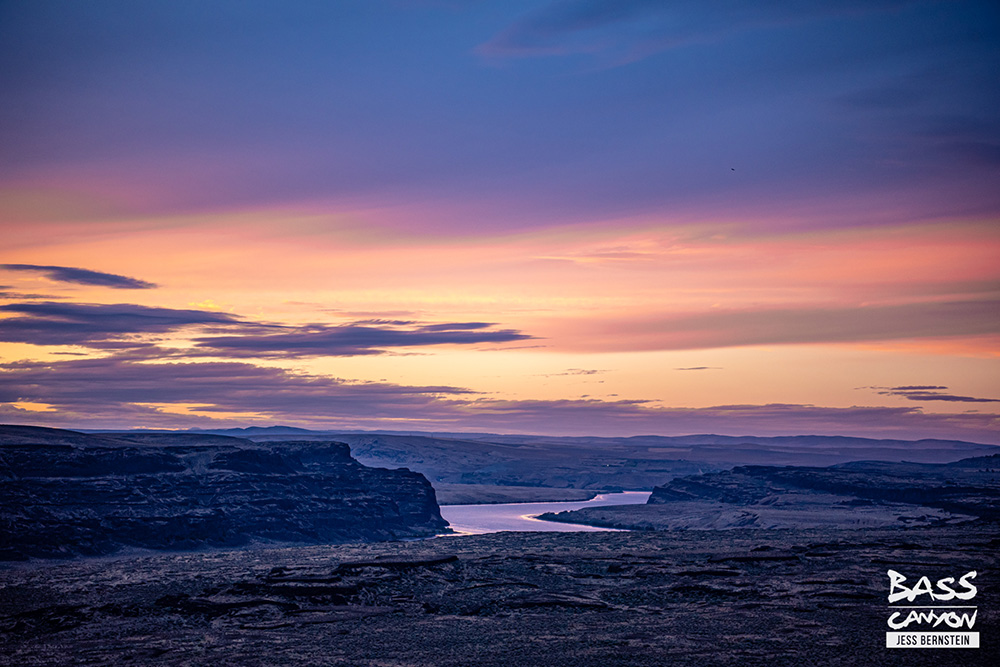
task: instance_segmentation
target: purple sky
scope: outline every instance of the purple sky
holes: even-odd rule
[[[0,177],[8,186],[39,187],[54,180],[105,196],[123,214],[309,201],[451,202],[461,210],[432,224],[430,231],[461,233],[486,226],[507,229],[662,210],[698,215],[762,213],[791,225],[860,225],[857,217],[844,215],[844,193],[879,217],[902,219],[994,213],[1000,200],[996,183],[1000,163],[999,10],[994,2],[861,1],[857,2],[658,2],[635,0],[460,2],[111,1],[87,2],[33,0],[0,6],[0,73],[6,101],[0,113]]]
[[[713,432],[736,434],[832,433],[998,440],[1000,385],[1000,6],[995,2],[908,0],[658,2],[650,0],[366,0],[327,2],[240,0],[21,0],[0,3],[0,232],[0,416],[7,421],[108,427],[265,424],[611,434]]]

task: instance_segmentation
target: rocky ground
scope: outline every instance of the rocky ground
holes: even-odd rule
[[[1000,531],[996,524],[982,522],[963,526],[858,530],[767,530],[604,533],[506,533],[390,543],[260,549],[10,564],[0,571],[0,665],[128,664],[185,665],[517,666],[594,667],[688,665],[995,665],[1000,651]],[[887,615],[888,569],[933,579],[978,570],[977,619],[982,648],[975,650],[892,650],[884,648]]]

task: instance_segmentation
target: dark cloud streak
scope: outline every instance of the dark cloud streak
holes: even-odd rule
[[[42,345],[90,345],[129,335],[154,333],[163,334],[189,325],[232,324],[240,321],[234,316],[222,313],[141,306],[132,304],[94,304],[42,302],[38,303],[17,303],[0,306],[0,311],[15,313],[19,315],[0,319],[0,341],[21,342]]]
[[[82,345],[101,350],[137,348],[145,343],[133,337],[141,335],[174,333],[186,327],[199,326],[207,333],[223,335],[204,335],[194,339],[195,351],[163,351],[166,355],[252,357],[352,356],[384,354],[389,349],[453,344],[466,345],[531,340],[533,336],[511,329],[494,329],[494,324],[479,322],[416,324],[410,322],[381,320],[341,325],[314,324],[297,327],[248,321],[229,314],[210,311],[160,308],[128,304],[79,304],[43,302],[39,303],[17,303],[0,306],[0,312],[16,313],[14,317],[0,318],[0,341],[30,343],[40,345]]]
[[[902,397],[912,401],[932,401],[978,403],[985,403],[1000,402],[1000,399],[982,398],[944,393],[948,386],[932,385],[907,385],[892,387],[866,387],[875,391],[880,395]]]
[[[21,342],[43,345],[88,345],[96,346],[122,336],[154,333],[163,334],[189,325],[226,324],[239,322],[232,315],[204,311],[149,307],[129,304],[76,304],[44,302],[0,305],[0,311],[15,312],[21,316],[0,319],[0,341]]]
[[[24,264],[4,264],[0,267],[10,271],[33,272],[41,273],[51,280],[85,285],[102,286],[117,289],[151,289],[158,286],[153,283],[125,276],[78,268],[57,266]]]
[[[511,329],[485,330],[494,325],[483,323],[451,323],[427,325],[413,328],[379,327],[356,324],[336,326],[312,325],[292,331],[261,335],[217,336],[196,338],[195,342],[199,347],[227,354],[268,357],[275,356],[349,356],[382,354],[385,349],[406,347],[454,344],[464,345],[486,343],[500,343],[527,340],[534,337]]]

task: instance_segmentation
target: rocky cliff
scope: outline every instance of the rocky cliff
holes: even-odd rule
[[[124,548],[181,550],[205,547],[229,547],[264,541],[317,544],[396,539],[431,535],[445,529],[432,486],[423,476],[405,469],[391,470],[365,467],[352,458],[347,444],[332,442],[276,442],[260,445],[236,438],[159,435],[101,436],[32,427],[0,427],[0,560],[109,554]]]
[[[995,522],[1000,520],[1000,455],[989,455],[943,464],[878,461],[860,461],[825,467],[785,466],[740,466],[730,470],[676,478],[654,489],[646,505],[591,507],[574,511],[540,515],[545,520],[633,530],[707,530],[753,528],[776,529],[870,529],[894,527],[936,526],[972,522]]]
[[[728,471],[678,478],[654,489],[649,499],[649,504],[702,501],[749,506],[775,503],[790,495],[823,494],[841,498],[841,502],[855,506],[892,503],[931,507],[992,520],[1000,519],[1000,455],[975,457],[946,464],[928,464],[903,462],[861,461],[821,468],[807,467],[741,466]]]

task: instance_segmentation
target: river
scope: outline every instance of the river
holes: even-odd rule
[[[575,524],[567,524],[540,520],[534,517],[547,512],[558,512],[596,506],[609,505],[640,504],[645,503],[649,496],[649,492],[604,493],[588,501],[495,504],[454,505],[441,506],[441,514],[457,534],[479,534],[506,531],[542,531],[571,532],[616,530]]]

